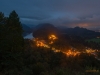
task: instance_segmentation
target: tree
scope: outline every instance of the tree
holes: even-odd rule
[[[9,48],[8,49],[12,51],[17,51],[22,49],[23,48],[24,40],[22,34],[23,33],[22,26],[17,13],[14,11],[12,11],[9,16],[7,22],[6,26],[7,28],[7,34],[8,32],[7,39],[6,37],[8,44],[9,42],[9,47],[8,45]]]
[[[14,11],[12,11],[9,16],[8,18],[4,17],[4,14],[2,13],[0,13],[0,36],[1,34],[0,39],[0,60],[1,58],[0,63],[0,70],[3,69],[7,68],[11,68],[12,66],[12,68],[16,67],[16,63],[17,65],[21,62],[17,62],[21,60],[20,56],[21,58],[21,56],[24,44],[24,40],[22,34],[23,32],[20,20],[19,19],[18,14]],[[2,62],[2,66],[1,64]]]
[[[6,34],[6,27],[5,26],[7,18],[3,16],[5,15],[1,12],[0,13],[0,52],[4,50],[5,40],[6,35],[5,37]]]
[[[8,18],[7,25],[7,26],[10,32],[11,30],[12,33],[17,33],[15,34],[19,33],[17,34],[22,35],[23,32],[21,23],[19,19],[18,14],[14,11],[12,11],[9,16]],[[13,30],[14,32],[12,32]]]
[[[0,25],[1,23],[2,22],[4,18],[4,15],[1,11],[0,14]]]
[[[2,40],[2,34],[3,28],[2,23],[4,16],[4,15],[1,11],[0,14],[0,40]]]

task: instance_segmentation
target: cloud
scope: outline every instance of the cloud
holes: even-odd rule
[[[70,27],[79,26],[84,27],[88,27],[86,28],[97,26],[97,28],[100,24],[99,19],[100,21],[100,0],[1,0],[0,3],[0,11],[4,12],[6,16],[7,15],[13,10],[17,10],[16,11],[19,15],[21,19],[22,24],[23,23],[30,24],[37,24],[46,22],[51,23],[57,25],[62,25]]]

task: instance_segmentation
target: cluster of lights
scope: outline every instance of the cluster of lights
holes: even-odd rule
[[[55,48],[53,46],[52,49],[54,52],[60,52],[62,51]]]
[[[37,47],[42,47],[51,48],[44,42],[46,41],[42,40],[34,39],[33,41],[35,42]]]
[[[87,48],[86,53],[90,53],[90,54],[95,52],[97,51],[90,49],[88,49]]]
[[[39,41],[36,42],[37,47],[41,47],[45,45],[43,42]]]
[[[41,41],[37,41],[36,43],[37,47],[42,47],[51,48],[49,46]]]
[[[83,52],[75,51],[76,50],[72,51],[74,50],[69,50],[65,52],[64,52],[61,50],[59,50],[53,47],[52,48],[48,45],[46,44],[44,40],[42,40],[34,39],[35,42],[37,47],[41,47],[50,48],[55,52],[61,52],[67,55],[68,56],[76,56],[82,54],[80,53],[85,53],[92,54],[96,52],[97,51],[99,50],[85,49],[87,50]],[[48,44],[53,44],[54,40],[56,40],[58,38],[54,35],[50,35],[49,37],[50,43]]]
[[[68,50],[67,52],[63,52],[68,56],[73,56],[80,55],[80,52],[76,51]]]
[[[57,37],[56,36],[52,34],[53,35],[51,35],[48,37],[50,41],[49,44],[53,44],[55,42],[53,41],[57,39]]]
[[[53,44],[55,42],[51,41],[50,42],[49,44]]]
[[[50,35],[49,38],[49,40],[56,40],[58,38],[54,35]]]

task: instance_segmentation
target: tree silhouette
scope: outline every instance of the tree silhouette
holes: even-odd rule
[[[14,11],[12,11],[9,16],[7,21],[6,28],[7,26],[7,31],[8,35],[6,37],[7,41],[9,44],[8,48],[9,47],[8,49],[12,51],[17,51],[22,49],[23,48],[24,40],[22,34],[23,32],[20,20],[19,19],[18,14]]]
[[[0,52],[1,54],[0,55],[2,55],[2,50],[3,52],[6,48],[6,42],[5,38],[7,33],[6,31],[6,27],[5,27],[7,19],[1,11],[0,13]]]

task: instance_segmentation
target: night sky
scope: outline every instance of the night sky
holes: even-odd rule
[[[4,13],[7,17],[11,11],[14,10],[18,13],[19,16],[22,23],[27,24],[31,24],[36,25],[42,23],[49,23],[60,26],[61,24],[61,26],[72,27],[78,26],[88,28],[99,28],[100,26],[100,0],[0,0],[0,11]]]

